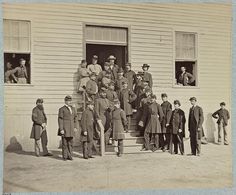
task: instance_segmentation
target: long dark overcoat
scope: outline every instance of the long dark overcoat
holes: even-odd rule
[[[42,125],[43,123],[47,123],[47,119],[46,115],[44,111],[40,109],[37,106],[33,108],[32,113],[32,118],[33,124],[31,132],[30,138],[38,140],[39,139],[40,139],[42,131],[43,131]]]
[[[127,78],[128,82],[128,88],[132,90],[135,90],[133,89],[134,83],[136,83],[136,75],[134,71],[132,70],[129,71],[124,73],[124,77]]]
[[[58,118],[58,123],[59,127],[58,132],[58,136],[62,136],[61,135],[60,131],[63,130],[65,131],[64,136],[65,137],[74,137],[74,129],[77,128],[78,128],[78,124],[77,115],[75,108],[71,106],[72,114],[70,111],[68,107],[64,105],[64,106],[59,109]]]
[[[81,121],[81,130],[82,128],[81,135],[81,141],[84,142],[84,141],[89,142],[93,141],[93,138],[95,129],[94,126],[95,128],[94,112],[91,110],[87,108],[82,114]],[[87,135],[84,135],[85,130],[87,133]]]
[[[180,109],[176,109],[172,111],[172,113],[170,121],[170,126],[172,131],[170,132],[173,134],[178,134],[179,129],[183,130],[182,131],[183,137],[185,137],[185,126],[186,120],[184,111]]]
[[[95,111],[97,119],[101,120],[102,122],[103,127],[104,125],[105,130],[107,129],[110,124],[109,115],[110,115],[109,112],[109,108],[110,110],[112,106],[110,102],[107,98],[104,98],[100,97],[95,100]]]
[[[163,111],[164,117],[162,123],[162,133],[169,133],[170,130],[167,126],[166,128],[166,124],[170,124],[170,120],[172,113],[172,106],[170,102],[166,101],[162,103],[161,106]]]
[[[112,124],[113,136],[112,136],[114,140],[122,139],[126,139],[125,138],[124,130],[127,129],[128,122],[126,116],[125,111],[120,108],[115,108],[112,112]]]
[[[188,126],[190,133],[191,136],[191,133],[196,133],[197,129],[200,128],[202,132],[203,127],[202,126],[202,125],[204,121],[203,111],[201,107],[197,106],[195,106],[193,111],[194,113],[194,121],[189,120],[191,119],[190,114],[191,116],[191,109],[192,109],[194,108],[190,108],[189,113]],[[194,126],[195,128],[193,129],[192,127]]]
[[[154,102],[152,103],[148,103],[147,107],[146,105],[145,107],[143,115],[142,120],[143,121],[147,120],[147,123],[145,128],[145,132],[150,133],[162,133],[161,128],[161,123],[164,115],[161,107],[158,103]]]

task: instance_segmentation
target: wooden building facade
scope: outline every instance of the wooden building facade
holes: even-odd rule
[[[231,102],[231,52],[232,8],[230,3],[219,4],[213,3],[185,4],[174,3],[112,4],[78,4],[62,3],[44,4],[3,4],[4,44],[4,68],[9,60],[16,67],[20,57],[24,57],[27,61],[26,65],[28,74],[27,84],[6,83],[4,87],[4,107],[5,123],[4,127],[5,147],[9,144],[10,139],[15,136],[25,149],[32,148],[32,142],[29,138],[32,124],[31,117],[31,112],[37,98],[43,98],[45,108],[48,118],[48,126],[49,148],[58,147],[57,131],[58,127],[57,120],[58,109],[64,104],[65,95],[72,95],[76,106],[80,100],[76,92],[78,65],[82,59],[86,59],[90,62],[91,56],[95,54],[99,56],[99,63],[103,64],[106,58],[111,54],[116,56],[119,66],[131,61],[133,71],[140,71],[142,64],[146,63],[150,65],[150,71],[153,75],[154,83],[153,89],[160,103],[160,93],[167,93],[171,102],[176,99],[180,100],[183,109],[187,116],[190,106],[189,99],[192,95],[197,97],[199,105],[203,108],[205,120],[204,125],[205,133],[209,140],[213,140],[217,130],[216,125],[211,116],[212,112],[218,108],[221,101],[225,101],[229,109]],[[193,86],[180,86],[176,84],[179,68],[183,65],[197,78]]]

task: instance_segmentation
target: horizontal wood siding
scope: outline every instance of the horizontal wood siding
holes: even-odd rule
[[[187,115],[190,106],[188,100],[190,96],[196,96],[204,110],[205,120],[204,125],[206,133],[209,138],[213,138],[216,126],[210,115],[213,111],[219,107],[219,102],[224,101],[230,106],[231,84],[231,5],[206,3],[192,4],[153,4],[74,4],[60,3],[56,4],[3,4],[3,17],[7,19],[23,19],[31,21],[32,84],[28,86],[11,86],[5,85],[5,144],[9,144],[9,139],[15,135],[26,149],[31,144],[29,137],[31,126],[31,111],[35,104],[36,98],[41,97],[45,99],[45,108],[49,118],[49,146],[54,147],[58,146],[57,129],[57,116],[58,108],[63,105],[63,99],[65,95],[70,94],[75,98],[75,104],[80,101],[76,94],[77,67],[84,55],[83,46],[83,23],[98,24],[129,27],[130,33],[129,41],[130,47],[130,61],[135,71],[140,71],[142,63],[147,63],[151,65],[150,71],[154,79],[154,91],[158,97],[159,102],[162,91],[168,93],[171,103],[175,98],[180,100]],[[195,88],[179,88],[173,87],[173,69],[174,41],[173,37],[174,31],[181,29],[192,32],[198,32],[198,76],[199,86]]]

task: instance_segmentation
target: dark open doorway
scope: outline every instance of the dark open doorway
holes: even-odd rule
[[[93,55],[97,55],[99,59],[98,60],[98,64],[102,65],[102,68],[109,55],[113,55],[116,57],[116,61],[115,63],[121,67],[125,68],[124,67],[126,62],[127,64],[128,60],[128,57],[127,46],[108,45],[90,44],[86,44],[86,59],[89,65],[91,63],[92,57]]]

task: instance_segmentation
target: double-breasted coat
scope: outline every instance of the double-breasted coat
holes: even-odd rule
[[[30,138],[38,140],[39,138],[40,140],[41,134],[43,131],[42,125],[43,123],[47,123],[47,118],[45,113],[44,110],[42,110],[36,106],[36,107],[33,108],[32,113],[32,118],[33,124],[31,132]]]
[[[191,133],[196,133],[197,129],[200,128],[202,132],[203,127],[202,126],[202,125],[204,121],[203,111],[201,107],[199,106],[195,106],[191,108],[190,108],[189,112],[188,127],[191,135]],[[191,117],[191,113],[193,112],[193,117]]]
[[[125,138],[124,129],[125,131],[128,127],[127,128],[128,123],[125,112],[120,108],[115,108],[112,112],[112,128],[113,132],[112,136],[114,140],[125,139]]]
[[[220,123],[223,119],[223,125],[226,126],[228,125],[228,120],[230,119],[230,115],[228,110],[226,109],[220,109],[218,110],[212,114],[212,117],[216,119],[218,119],[217,122],[217,124],[221,124]]]
[[[88,108],[86,108],[86,110],[82,113],[81,122],[81,130],[82,128],[81,135],[81,141],[84,142],[89,142],[93,141],[93,139],[95,127],[94,112]],[[84,135],[85,130],[87,133],[87,135]]]
[[[185,136],[185,126],[186,120],[184,111],[180,109],[176,109],[172,111],[170,122],[170,126],[172,131],[170,132],[173,134],[178,134],[180,128],[182,130],[182,134],[184,138]]]
[[[124,73],[124,77],[127,78],[128,82],[128,88],[132,90],[133,90],[134,83],[136,83],[136,73],[132,70],[129,71]]]
[[[153,83],[152,77],[151,73],[147,72],[144,72],[143,76],[143,80],[146,81],[148,81],[148,84],[151,89],[153,85]]]
[[[121,108],[125,111],[126,115],[126,116],[131,115],[132,115],[133,111],[132,108],[132,104],[136,99],[137,97],[135,93],[131,90],[127,88],[122,90],[121,89],[119,100],[120,98]]]
[[[141,121],[147,121],[146,127],[145,128],[145,132],[150,133],[162,133],[161,128],[161,124],[164,115],[161,107],[158,103],[154,102],[153,103],[149,103],[145,106],[143,116]]]
[[[170,120],[172,113],[172,106],[170,102],[166,101],[161,104],[161,105],[163,112],[164,115],[162,123],[162,133],[169,133],[169,128],[165,126],[167,125],[165,124],[170,124]]]
[[[65,137],[74,137],[74,129],[77,128],[78,130],[78,122],[77,115],[76,111],[74,107],[70,106],[71,110],[71,112],[69,108],[65,105],[59,109],[58,118],[58,123],[59,127],[58,132],[58,136],[62,136],[60,132],[63,130],[65,131],[64,136]]]

